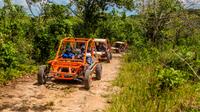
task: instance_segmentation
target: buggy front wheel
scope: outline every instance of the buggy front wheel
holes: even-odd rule
[[[45,84],[47,79],[46,76],[47,66],[45,65],[43,65],[39,67],[39,70],[37,76],[37,80],[39,85]]]
[[[102,72],[102,64],[98,63],[96,66],[96,78],[97,80],[101,80]]]
[[[84,85],[86,90],[89,90],[91,85],[92,80],[91,71],[90,70],[86,70],[84,80]]]

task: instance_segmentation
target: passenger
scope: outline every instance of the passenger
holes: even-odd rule
[[[96,47],[97,51],[100,51],[100,44],[98,43],[96,43]]]
[[[81,53],[83,53],[84,55],[85,49],[85,45],[82,45],[81,48]]]
[[[92,57],[90,56],[86,56],[86,61],[90,66],[93,62]]]
[[[86,62],[91,65],[93,62],[91,55],[87,55],[87,54],[91,54],[87,52],[86,55]],[[81,48],[81,55],[80,55],[82,59],[83,59],[85,51],[85,45],[82,45]]]
[[[84,54],[85,50],[84,52],[85,49],[85,46],[83,44],[80,46],[81,47],[76,50],[77,51],[76,58],[79,59],[83,59]]]

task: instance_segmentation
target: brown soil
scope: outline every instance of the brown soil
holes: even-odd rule
[[[116,57],[109,63],[103,63],[103,69],[102,80],[98,81],[93,81],[91,89],[87,91],[83,88],[83,84],[74,81],[72,82],[49,82],[45,85],[39,86],[36,83],[36,76],[28,76],[24,77],[1,88],[0,89],[0,111],[5,112],[101,112],[106,109],[109,104],[109,95],[113,92],[117,91],[116,88],[112,87],[112,81],[116,78],[120,65],[120,57]]]

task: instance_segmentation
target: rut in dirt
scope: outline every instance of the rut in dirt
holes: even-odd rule
[[[85,90],[83,86],[80,82],[49,82],[45,85],[37,86],[35,77],[28,77],[28,76],[0,89],[0,111],[5,112],[61,112],[101,112],[106,109],[109,104],[108,97],[112,92],[118,91],[117,89],[112,87],[112,82],[117,76],[119,70],[120,64],[120,58],[116,55],[110,63],[102,63],[103,69],[102,80],[98,81],[93,81],[91,89],[88,91]]]

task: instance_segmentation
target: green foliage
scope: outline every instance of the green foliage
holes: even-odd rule
[[[151,0],[147,2],[150,4],[146,9],[144,17],[144,23],[143,27],[145,35],[147,38],[147,40],[149,40],[157,44],[163,41],[165,37],[164,38],[163,33],[162,31],[166,28],[168,23],[170,22],[173,15],[179,12],[182,8],[182,6],[178,0]]]
[[[174,68],[168,68],[170,69],[164,68],[166,69],[155,70],[157,71],[153,74],[157,77],[158,82],[157,82],[156,86],[159,87],[160,90],[172,89],[177,87],[185,83],[186,83],[189,78],[189,76],[192,74],[184,73],[183,71],[177,70],[172,69]]]
[[[156,48],[157,47],[152,47],[153,45],[149,43],[149,44],[138,47],[135,46],[131,48],[130,52],[126,56],[118,77],[114,82],[115,85],[121,87],[121,90],[119,94],[114,94],[113,97],[111,107],[107,109],[110,112],[114,112],[118,111],[123,112],[143,112],[151,110],[152,112],[156,111],[161,112],[165,111],[169,112],[176,111],[183,111],[196,110],[195,107],[199,105],[199,84],[194,82],[190,79],[192,78],[197,80],[197,77],[193,75],[189,67],[186,65],[184,69],[177,67],[180,65],[185,65],[185,62],[183,61],[167,48],[165,50]],[[194,57],[189,49],[184,49],[187,55],[183,54],[184,55],[180,55],[187,60],[193,67],[197,65],[195,63],[191,63]],[[182,49],[181,46],[176,53],[180,54]],[[169,64],[169,62],[175,62],[176,59],[179,63]],[[191,103],[191,98],[195,99]]]
[[[13,44],[11,42],[5,43],[1,42],[0,45],[0,69],[1,67],[5,69],[8,67],[11,67],[15,65],[16,64],[15,60],[16,62],[16,50],[13,48],[15,48]]]
[[[167,78],[177,82],[179,83],[179,86],[177,87],[174,86],[175,84],[172,85],[174,89],[168,89],[161,91],[157,91],[160,87],[160,85],[153,85],[153,83],[157,82],[157,76],[151,74],[154,74],[157,67],[156,67],[158,63],[154,63],[148,64],[133,61],[128,63],[127,62],[123,63],[118,78],[114,81],[114,85],[121,87],[120,93],[114,94],[111,102],[111,107],[107,108],[109,112],[145,112],[151,110],[149,111],[156,112],[154,111],[161,112],[165,111],[168,112],[181,111],[185,111],[191,109],[195,109],[193,104],[196,103],[196,100],[191,101],[191,99],[198,98],[199,98],[199,84],[193,84],[189,82],[182,83],[186,80],[181,75],[183,73],[179,74],[178,73],[181,71],[172,70],[168,69],[168,70],[162,70],[166,72],[166,71],[170,74],[177,74],[176,76],[181,77],[182,77],[181,80],[179,80],[168,75]],[[160,79],[163,79],[158,82],[160,83],[163,81],[168,81],[163,78]],[[163,73],[162,75],[166,76],[167,75]]]
[[[83,24],[81,25],[83,32],[82,32],[84,36],[87,36],[94,35],[99,26],[100,22],[107,18],[105,12],[108,8],[108,6],[112,6],[114,4],[118,6],[119,7],[126,7],[128,9],[133,9],[134,7],[134,1],[136,0],[99,0],[101,1],[95,0],[75,0],[71,3],[73,4],[73,3],[77,5],[77,10],[75,14],[83,20]]]
[[[156,41],[152,40],[152,35],[148,37],[148,30],[152,30],[155,24],[156,25],[154,15],[152,21],[146,20],[142,20],[137,22],[137,28],[141,30],[136,30],[138,37],[128,37],[134,39],[133,43],[129,51],[125,57],[125,62],[122,67],[120,71],[119,76],[115,82],[115,85],[121,87],[121,92],[113,96],[112,104],[108,111],[113,112],[119,111],[124,112],[133,112],[150,111],[148,110],[161,112],[165,111],[169,112],[174,111],[197,111],[197,107],[199,106],[199,86],[198,82],[199,80],[196,75],[200,73],[199,54],[199,41],[199,32],[198,27],[191,22],[199,23],[196,18],[200,18],[184,11],[180,13],[176,11],[175,12],[171,11],[170,14],[170,18],[167,24],[162,24],[156,33],[155,40]],[[148,24],[152,26],[150,29],[150,27],[142,26]],[[150,31],[151,34],[154,31]],[[192,102],[191,99],[195,99]],[[188,30],[188,25],[190,27]],[[164,20],[160,20],[161,22]]]

